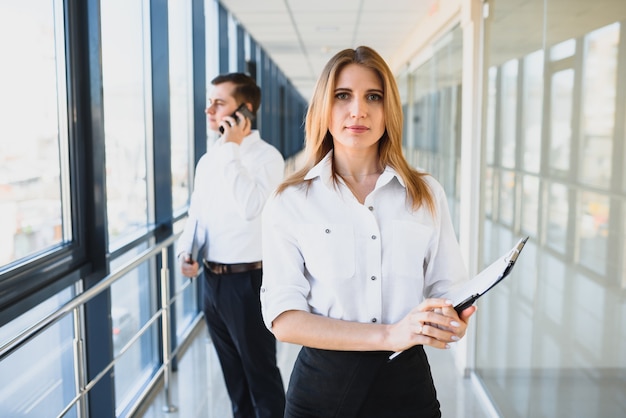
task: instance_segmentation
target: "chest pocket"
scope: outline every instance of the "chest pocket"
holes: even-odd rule
[[[310,224],[303,226],[300,236],[300,244],[305,266],[312,276],[320,280],[344,279],[353,277],[355,273],[355,252],[354,233],[352,225],[334,224]]]
[[[393,225],[392,252],[392,271],[396,274],[406,276],[414,276],[419,273],[422,277],[426,254],[431,238],[433,231],[432,227],[415,222],[395,221]]]

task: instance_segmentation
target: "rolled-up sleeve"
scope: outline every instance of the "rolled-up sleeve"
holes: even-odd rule
[[[263,280],[261,291],[261,302],[263,319],[267,327],[271,330],[273,320],[282,313],[289,310],[311,311],[307,300],[310,290],[310,285],[305,276],[304,261],[297,240],[297,234],[298,226],[290,221],[288,212],[282,203],[285,194],[270,197],[262,214]]]

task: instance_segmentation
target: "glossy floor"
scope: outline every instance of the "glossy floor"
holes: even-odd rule
[[[182,353],[178,366],[178,371],[172,374],[170,389],[170,406],[175,407],[176,411],[164,412],[167,403],[165,393],[162,387],[154,397],[135,414],[134,418],[227,418],[232,417],[229,400],[223,382],[219,363],[205,326],[202,322],[189,347]],[[443,418],[485,418],[490,416],[487,409],[483,406],[469,379],[461,378],[454,369],[452,355],[449,351],[427,349],[442,411]],[[278,360],[286,387],[299,346],[279,343],[278,350]]]

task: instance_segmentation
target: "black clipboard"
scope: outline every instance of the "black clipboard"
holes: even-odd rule
[[[449,292],[442,297],[449,299],[453,302],[455,309],[458,313],[469,307],[478,299],[499,283],[510,274],[521,252],[529,237],[527,236],[518,241],[518,243],[509,251],[479,273],[469,281],[465,283],[460,287]]]
[[[452,301],[457,313],[469,307],[479,298],[509,275],[513,268],[521,252],[529,237],[527,236],[518,241],[518,243],[509,251],[483,270],[472,279],[442,296],[442,297]],[[389,362],[403,352],[399,351],[392,354],[389,358]]]

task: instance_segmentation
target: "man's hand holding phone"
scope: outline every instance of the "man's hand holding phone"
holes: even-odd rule
[[[222,120],[219,129],[224,136],[225,142],[234,142],[238,144],[242,142],[244,137],[248,135],[252,127],[252,122],[254,116],[245,103],[240,105],[234,113]]]

